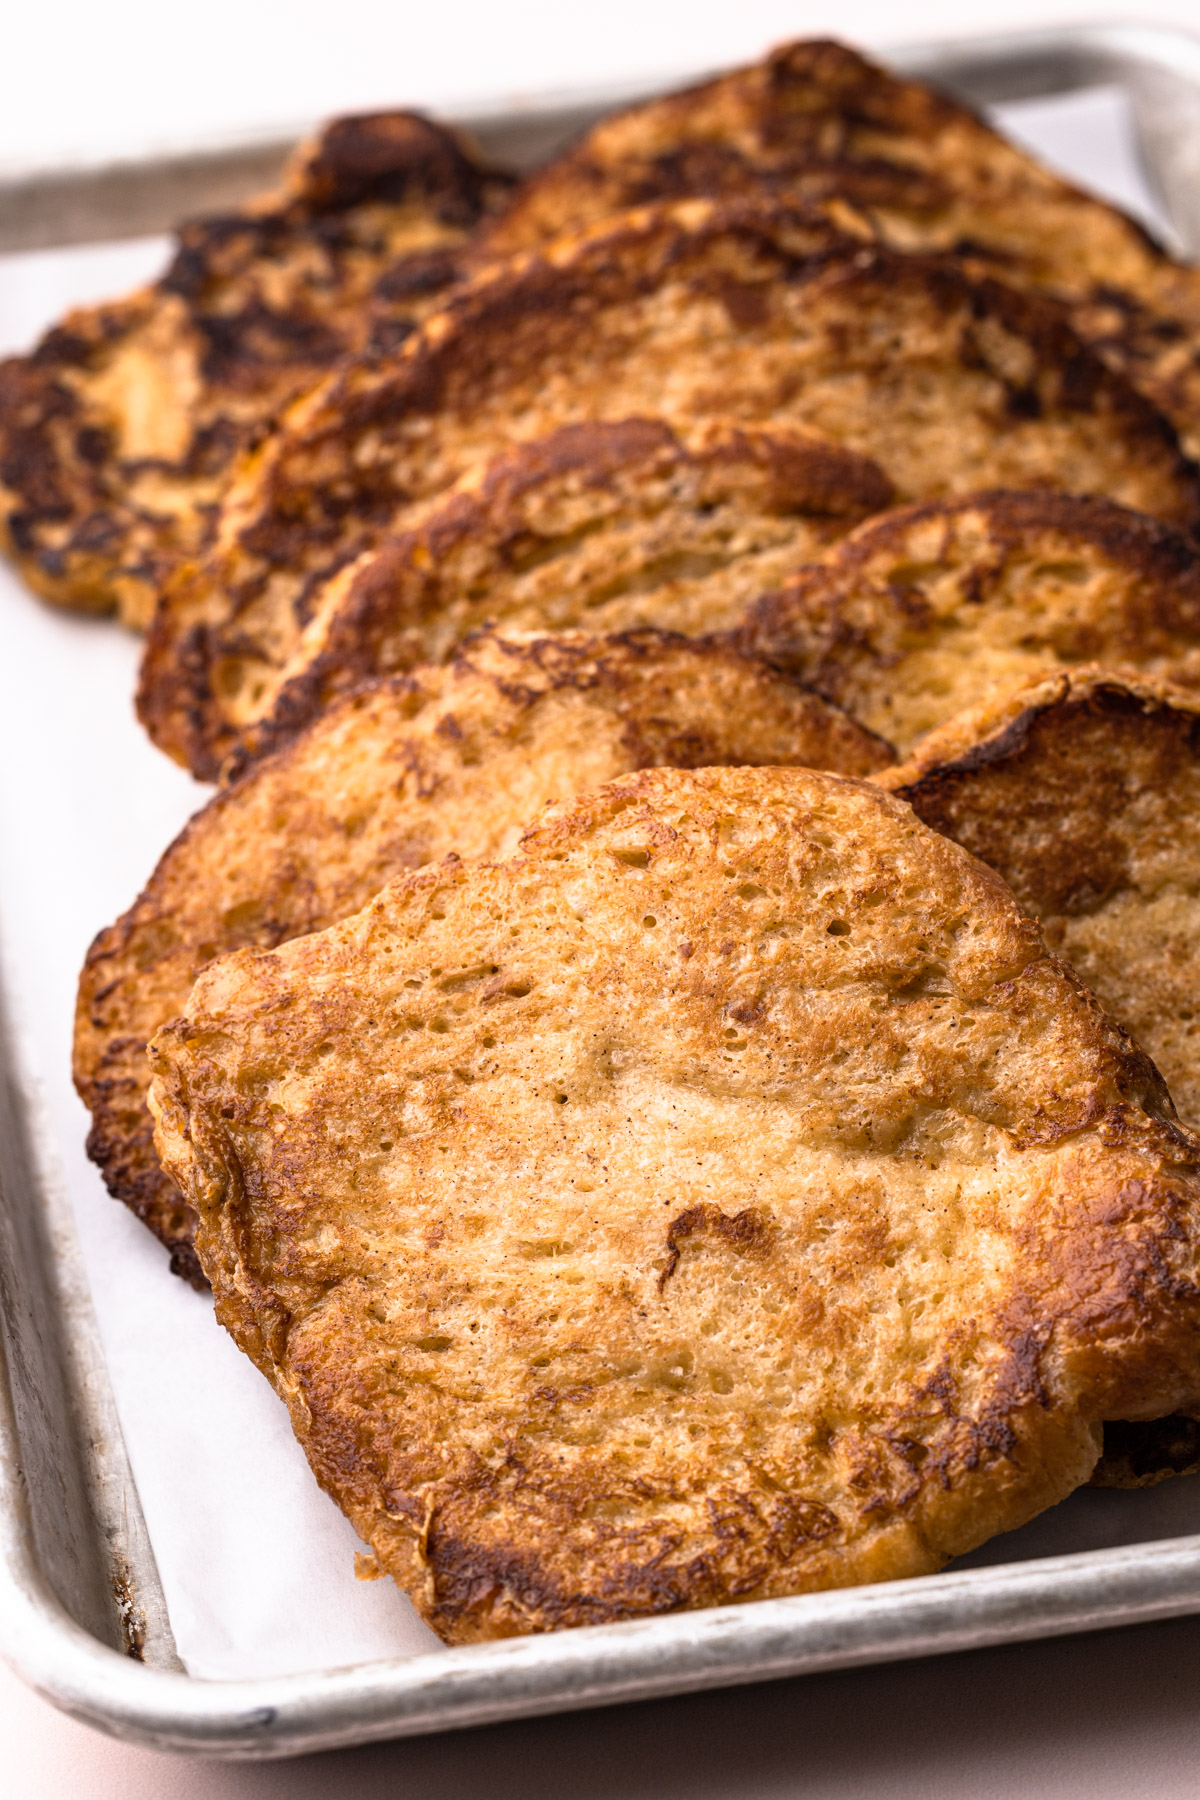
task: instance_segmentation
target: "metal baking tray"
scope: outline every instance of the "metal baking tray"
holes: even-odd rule
[[[1200,1477],[1138,1495],[1082,1491],[1023,1531],[993,1543],[941,1576],[758,1603],[265,1679],[207,1680],[188,1677],[178,1659],[151,1545],[120,1431],[55,1144],[16,1033],[0,1008],[0,1653],[42,1695],[77,1718],[140,1744],[234,1758],[261,1758],[509,1719],[1200,1612],[1200,1535],[1181,1535],[1200,1523]],[[1127,94],[1138,151],[1154,195],[1182,247],[1200,254],[1200,39],[1134,25],[1004,36],[897,51],[891,63],[983,105],[1116,84]],[[192,156],[102,169],[49,172],[0,185],[0,251],[146,234],[199,207],[228,204],[265,184],[288,146],[274,142],[200,148]],[[628,92],[557,98],[538,107],[463,120],[493,154],[527,167],[614,104],[639,97]]]

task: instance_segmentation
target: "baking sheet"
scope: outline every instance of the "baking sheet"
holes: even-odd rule
[[[355,1534],[313,1482],[278,1400],[212,1321],[210,1303],[170,1276],[161,1250],[125,1210],[109,1200],[82,1149],[88,1119],[69,1082],[70,1029],[76,971],[92,934],[131,902],[161,850],[206,793],[150,747],[132,716],[131,696],[139,646],[113,625],[61,615],[35,601],[6,566],[0,572],[0,961],[18,1028],[25,1072],[41,1085],[78,1228],[122,1428],[157,1559],[180,1657],[190,1674],[206,1677],[267,1676],[413,1654],[437,1644],[390,1582],[356,1584],[352,1571]],[[25,348],[68,304],[113,296],[162,266],[163,239],[0,258],[0,350]],[[1153,220],[1154,204],[1137,168],[1122,95],[1105,90],[1002,108],[1004,122],[1072,175]],[[1189,1479],[1138,1496],[1083,1492],[1031,1526],[974,1554],[971,1565],[1168,1537],[1200,1529],[1200,1481]]]

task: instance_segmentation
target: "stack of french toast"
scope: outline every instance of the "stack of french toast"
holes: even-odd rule
[[[339,120],[297,152],[277,194],[183,229],[166,275],[126,300],[71,314],[28,355],[0,366],[0,505],[7,548],[39,595],[146,631],[137,712],[156,746],[216,787],[125,914],[96,937],[80,979],[74,1078],[93,1119],[88,1152],[282,1396],[315,1474],[368,1544],[361,1572],[392,1575],[443,1639],[461,1642],[928,1572],[1094,1481],[1137,1486],[1200,1466],[1200,468],[1200,274],[950,100],[827,41],[798,41],[719,79],[613,116],[519,183],[451,130],[406,113]]]

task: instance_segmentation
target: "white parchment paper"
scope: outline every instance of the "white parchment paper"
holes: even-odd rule
[[[151,748],[133,719],[130,698],[139,647],[114,625],[70,619],[34,602],[7,568],[0,575],[0,892],[5,986],[23,1039],[26,1066],[42,1086],[76,1217],[126,1442],[152,1539],[181,1656],[193,1675],[236,1676],[338,1665],[427,1648],[437,1643],[390,1581],[362,1584],[353,1579],[354,1532],[317,1488],[273,1392],[212,1319],[211,1303],[169,1274],[162,1251],[132,1216],[109,1198],[83,1150],[88,1118],[68,1080],[75,975],[91,937],[133,899],[161,850],[205,793]]]
[[[130,1214],[109,1199],[83,1151],[88,1119],[70,1084],[70,1034],[77,971],[93,934],[131,904],[161,851],[207,793],[151,747],[135,721],[131,702],[139,645],[113,623],[75,618],[35,601],[12,570],[0,565],[0,956],[29,1075],[42,1086],[77,1223],[124,1435],[157,1558],[179,1651],[190,1673],[211,1678],[283,1673],[418,1652],[438,1643],[390,1582],[357,1583],[353,1576],[354,1533],[313,1481],[278,1399],[213,1321],[209,1302],[169,1275],[164,1253]],[[158,271],[166,246],[156,240],[0,258],[0,352],[25,348],[70,304],[115,296]],[[1154,211],[1130,150],[1119,95],[1100,93],[1006,110],[1006,122],[1073,174],[1151,218]]]

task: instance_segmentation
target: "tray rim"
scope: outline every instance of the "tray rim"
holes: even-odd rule
[[[199,209],[209,211],[273,183],[287,154],[318,122],[220,135],[143,154],[102,154],[69,162],[0,168],[0,254],[163,233],[197,208],[194,196],[210,187],[218,197]],[[1175,26],[1118,21],[1073,27],[1051,27],[867,47],[896,71],[954,89],[970,103],[1031,98],[1097,86],[1136,69],[1170,73],[1200,87],[1200,37]],[[606,112],[718,73],[708,66],[692,66],[660,79],[590,86],[565,85],[523,99],[519,108],[502,100],[448,108],[437,114],[474,137],[488,155],[521,171],[578,134]],[[41,216],[57,209],[57,230],[46,230]],[[1135,119],[1139,139],[1153,118]],[[1199,225],[1188,248],[1200,255]]]
[[[64,1299],[63,1336],[84,1373],[73,1383],[74,1425],[92,1449],[92,1482],[100,1493],[97,1542],[112,1555],[120,1546],[111,1522],[114,1500],[125,1509],[124,1544],[139,1553],[140,1604],[159,1636],[154,1668],[107,1644],[74,1619],[56,1592],[34,1538],[37,1497],[27,1482],[9,1354],[0,1336],[0,1655],[42,1696],[78,1720],[149,1747],[234,1759],[261,1759],[504,1720],[1104,1628],[1200,1612],[1200,1534],[770,1601],[757,1602],[284,1676],[215,1681],[187,1675],[174,1661],[149,1541],[123,1451],[70,1211],[49,1177],[46,1154],[36,1154],[27,1171],[33,1209],[44,1221],[51,1284]],[[1098,85],[1134,63],[1175,73],[1200,88],[1200,40],[1178,29],[1129,23],[948,39],[881,52],[896,69],[986,96],[1030,97]],[[517,113],[497,109],[455,121],[485,134],[488,128],[545,130],[548,121],[577,128],[607,108],[650,91],[634,83],[619,92],[556,94]],[[19,1079],[13,1085],[38,1151],[38,1109]],[[89,182],[97,170],[54,171],[54,180]],[[0,194],[21,184],[0,178]],[[240,148],[261,153],[259,139]]]
[[[213,1681],[145,1666],[104,1645],[73,1621],[50,1590],[33,1555],[28,1504],[7,1479],[0,1486],[0,1649],[30,1686],[70,1716],[145,1747],[237,1760],[265,1760],[351,1745],[712,1689],[1168,1619],[1200,1611],[1200,1534],[1137,1545],[684,1613],[277,1677]],[[12,1421],[5,1389],[0,1390],[0,1468]]]

